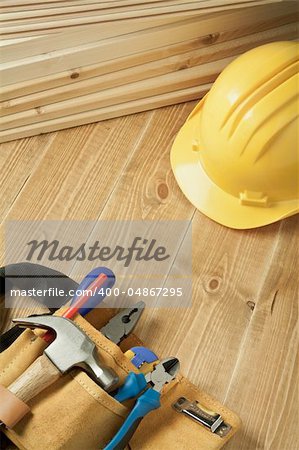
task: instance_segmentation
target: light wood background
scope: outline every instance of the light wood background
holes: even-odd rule
[[[243,428],[227,446],[227,450],[298,450],[298,389],[297,328],[298,236],[295,217],[256,230],[242,231],[230,230],[213,222],[197,211],[185,198],[176,183],[170,167],[169,154],[173,140],[195,103],[188,103],[90,125],[2,144],[0,154],[0,216],[3,222],[9,219],[127,219],[178,219],[191,220],[193,227],[193,308],[163,311],[147,309],[136,331],[147,345],[161,355],[175,354],[180,358],[183,372],[193,382],[217,398],[239,414],[243,422]],[[0,324],[5,331],[10,325],[11,311],[2,308]],[[19,315],[27,311],[13,311]]]

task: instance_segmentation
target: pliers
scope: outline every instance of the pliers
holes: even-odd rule
[[[114,398],[120,402],[122,402],[133,398],[140,394],[132,410],[114,437],[103,450],[123,450],[129,442],[142,419],[151,411],[160,407],[160,401],[161,391],[164,385],[168,383],[174,379],[180,367],[179,360],[173,357],[169,357],[157,364],[152,371],[145,375],[141,373],[137,374],[132,372],[129,373],[124,383],[118,390]]]
[[[101,333],[105,335],[111,341],[118,345],[125,338],[130,334],[137,323],[145,307],[145,304],[142,300],[134,305],[130,308],[125,309],[114,316],[105,326],[100,329]]]

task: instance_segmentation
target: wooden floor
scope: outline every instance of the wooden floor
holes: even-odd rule
[[[159,310],[148,309],[136,331],[147,345],[161,355],[175,354],[180,358],[183,372],[193,382],[223,402],[239,414],[244,424],[242,431],[227,445],[227,450],[298,450],[298,389],[297,330],[298,237],[295,217],[257,230],[243,231],[230,230],[213,222],[195,210],[179,190],[170,168],[169,155],[172,142],[194,104],[189,103],[50,134],[3,144],[0,151],[1,180],[0,215],[3,224],[6,219],[156,219],[181,219],[193,221],[193,307],[188,309],[172,310],[162,315]],[[2,308],[1,319],[3,331],[9,326],[11,312]]]

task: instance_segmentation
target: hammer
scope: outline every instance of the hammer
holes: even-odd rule
[[[86,370],[90,375],[104,390],[108,391],[118,383],[118,376],[112,369],[100,363],[97,358],[95,345],[91,339],[72,321],[64,317],[44,315],[39,316],[13,319],[15,323],[22,327],[37,328],[49,330],[55,333],[56,337],[54,340],[25,372],[6,389],[0,385],[0,420],[7,426],[11,428],[30,410],[26,403],[57,380],[63,374],[74,366],[79,366]]]

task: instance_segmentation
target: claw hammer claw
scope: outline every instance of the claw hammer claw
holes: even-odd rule
[[[43,355],[36,359],[34,363],[15,381],[8,387],[7,396],[8,400],[16,409],[20,407],[20,402],[26,403],[35,396],[57,380],[63,373],[75,366],[79,366],[83,368],[107,391],[117,384],[118,380],[117,374],[110,368],[99,362],[96,353],[96,347],[92,340],[71,320],[61,317],[55,316],[41,315],[41,316],[13,319],[15,323],[22,327],[50,329],[55,333],[56,337],[54,341],[45,349]],[[0,420],[8,425],[1,416],[2,412],[0,406]],[[4,410],[3,415],[7,414]]]

